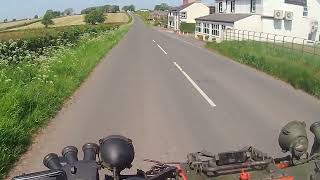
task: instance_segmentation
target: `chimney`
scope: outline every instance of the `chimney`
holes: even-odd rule
[[[200,1],[198,0],[183,0],[183,5],[191,3],[196,1]]]

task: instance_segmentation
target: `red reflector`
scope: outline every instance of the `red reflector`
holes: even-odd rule
[[[250,178],[250,174],[248,172],[244,172],[244,170],[242,170],[240,175],[239,178],[241,180],[249,180]]]

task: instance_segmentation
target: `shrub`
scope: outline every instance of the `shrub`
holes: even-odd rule
[[[128,30],[128,26],[120,28],[116,31],[101,31],[105,28],[98,25],[94,27],[90,26],[83,26],[53,33],[51,37],[36,39],[35,37],[32,47],[41,47],[47,42],[51,42],[52,47],[63,40],[61,38],[62,34],[70,40],[76,37],[77,46],[73,47],[61,46],[46,50],[53,55],[49,56],[41,56],[28,61],[22,60],[16,64],[2,64],[3,60],[0,60],[0,179],[2,179],[18,159],[21,154],[26,151],[32,140],[32,135],[52,117],[54,116],[61,107],[66,98],[68,98],[81,83],[103,56],[109,50],[115,45]],[[10,41],[11,48],[6,47],[7,50],[14,54],[13,50],[17,47],[24,48],[23,42]]]
[[[195,30],[195,23],[188,23],[182,22],[180,25],[180,31],[184,32],[193,33]]]
[[[105,22],[105,18],[103,10],[97,9],[92,11],[89,14],[85,15],[85,21],[86,23],[94,25],[98,23],[103,23]]]
[[[40,56],[45,56],[50,55],[52,49],[57,49],[62,46],[74,46],[79,40],[79,38],[85,34],[89,34],[94,37],[98,33],[111,29],[111,26],[98,25],[100,26],[77,26],[69,28],[64,29],[63,31],[59,31],[50,33],[45,36],[34,37],[23,39],[12,40],[0,42],[0,63],[11,64],[16,64],[22,61],[27,61],[31,60]]]

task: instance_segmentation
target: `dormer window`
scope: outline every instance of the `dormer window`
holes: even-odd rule
[[[255,13],[256,11],[256,0],[251,0],[251,13]]]

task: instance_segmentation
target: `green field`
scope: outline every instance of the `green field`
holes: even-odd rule
[[[98,26],[81,26],[54,28],[43,31],[38,31],[39,34],[29,37],[25,40],[7,41],[0,43],[0,54],[5,55],[0,57],[0,178],[6,175],[15,162],[17,161],[21,154],[25,152],[32,141],[32,136],[39,128],[44,126],[60,109],[67,98],[71,96],[101,59],[112,47],[116,45],[128,30],[131,25],[123,25],[119,28],[114,30],[107,30],[114,28],[106,27],[106,25]],[[34,31],[29,31],[30,35]]]
[[[316,97],[320,98],[320,57],[299,51],[292,50],[280,47],[267,46],[263,43],[251,41],[244,41],[240,42],[234,41],[225,41],[221,43],[207,43],[207,48],[208,48],[231,58],[236,61],[250,66],[267,73],[289,83],[294,87],[298,89],[301,89],[310,94]]]
[[[84,15],[75,15],[73,16],[69,16],[61,17],[53,19],[54,23],[54,25],[48,27],[57,27],[66,26],[79,25],[83,25],[85,24],[84,19]],[[126,13],[107,13],[106,15],[106,19],[105,23],[124,23],[128,22],[129,19]],[[45,27],[41,22],[37,22],[26,26],[22,26],[17,28],[9,29],[12,30],[33,29],[38,28],[43,28]]]
[[[0,31],[3,30],[11,29],[12,28],[24,26],[35,23],[36,22],[40,20],[38,19],[34,19],[30,20],[21,20],[13,22],[1,23],[0,24]]]

